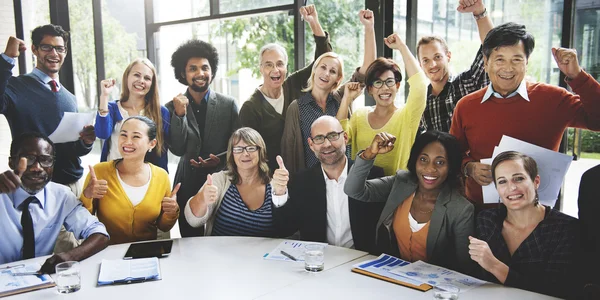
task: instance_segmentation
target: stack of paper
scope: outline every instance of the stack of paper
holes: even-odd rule
[[[429,264],[422,261],[418,261],[413,263],[400,266],[393,269],[390,272],[394,274],[408,277],[416,281],[434,286],[442,284],[451,284],[457,287],[459,286],[461,293],[482,285],[487,282],[445,268]]]
[[[146,258],[129,260],[102,260],[98,281],[98,285],[123,284],[136,283],[157,280],[161,280],[160,268],[158,258],[154,257],[150,258]]]
[[[362,262],[353,266],[352,271],[358,273],[383,280],[423,291],[428,291],[433,287],[405,275],[392,273],[390,271],[396,267],[410,265],[410,263],[398,258],[385,254],[381,254],[378,258]]]
[[[507,136],[503,136],[499,144],[494,150],[492,158],[487,159],[483,159],[479,162],[491,165],[494,158],[499,154],[506,151],[518,151],[531,157],[536,161],[540,178],[540,186],[538,189],[538,193],[541,204],[553,207],[555,203],[565,175],[572,161],[572,156],[557,152],[535,145]],[[499,203],[499,197],[494,182],[490,184],[482,187],[484,203]]]
[[[14,274],[32,273],[40,270],[41,266],[39,263],[31,263],[29,264],[21,264],[0,269],[0,297],[2,297],[26,292],[56,286],[53,280],[48,274],[34,275],[27,275],[15,276]]]

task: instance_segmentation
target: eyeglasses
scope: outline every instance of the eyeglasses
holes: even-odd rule
[[[27,162],[27,167],[30,167],[36,163],[36,161],[39,162],[40,166],[46,168],[53,166],[55,161],[55,157],[54,156],[44,155],[38,155],[40,156],[32,155],[25,155],[23,156],[19,156],[26,158]]]
[[[341,134],[345,131],[342,131],[338,132],[331,132],[326,135],[318,135],[314,137],[310,137],[314,144],[320,145],[318,144],[323,144],[325,141],[325,139],[329,140],[331,142],[336,141],[340,138]]]
[[[275,64],[272,62],[266,62],[262,64],[265,69],[270,70],[274,69],[276,67],[280,69],[286,67],[286,65],[284,62],[280,61],[279,61]]]
[[[67,48],[64,46],[55,46],[47,44],[40,44],[39,47],[42,51],[49,52],[50,52],[54,49],[55,49],[57,53],[65,53],[67,52]]]
[[[232,148],[232,152],[235,154],[239,154],[243,153],[244,149],[247,153],[251,153],[255,152],[261,148],[257,146],[244,146],[246,147],[237,146]]]
[[[393,87],[396,83],[396,79],[394,78],[390,78],[384,81],[380,80],[378,80],[374,81],[372,84],[373,87],[379,89],[383,86],[384,82],[387,87]]]

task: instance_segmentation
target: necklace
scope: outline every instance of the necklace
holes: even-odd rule
[[[433,211],[435,207],[431,209],[432,210],[424,211],[417,207],[417,211],[422,214],[428,214],[432,212]],[[419,193],[418,195],[421,201],[419,202],[422,203],[423,203],[423,199],[422,194]],[[416,196],[415,197],[416,199]]]

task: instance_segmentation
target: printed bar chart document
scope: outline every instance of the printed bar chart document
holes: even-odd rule
[[[418,281],[403,275],[391,273],[390,270],[400,266],[405,266],[410,264],[410,263],[401,259],[386,254],[382,254],[377,258],[359,263],[353,266],[352,271],[353,272],[365,275],[386,281],[401,285],[422,291],[424,292],[432,289],[432,286]]]
[[[461,293],[482,285],[486,283],[486,281],[481,280],[441,267],[426,263],[422,261],[418,261],[413,263],[397,267],[389,271],[395,274],[408,277],[414,280],[434,286],[441,284],[451,284],[460,288]]]
[[[28,264],[19,264],[2,268],[0,268],[0,297],[8,296],[41,289],[52,287],[56,285],[53,279],[48,274],[30,275],[16,275],[20,274],[36,273],[42,266],[38,263],[30,263]]]
[[[305,246],[309,244],[318,244],[327,245],[326,243],[310,242],[301,241],[293,240],[287,240],[280,243],[275,249],[268,253],[264,254],[264,259],[272,260],[293,261],[298,261],[304,262],[304,258]]]

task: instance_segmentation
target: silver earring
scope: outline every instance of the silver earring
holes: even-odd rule
[[[149,149],[148,152],[151,153],[152,151],[152,149]]]

